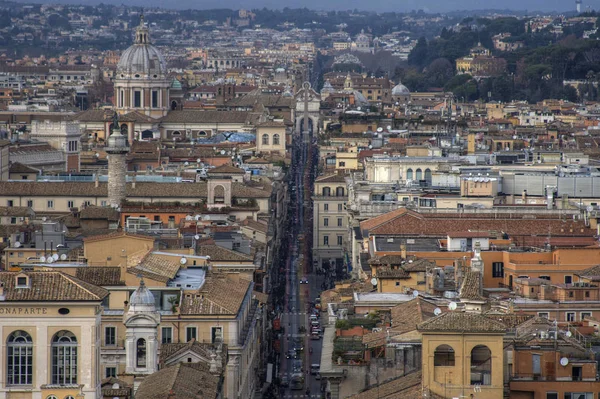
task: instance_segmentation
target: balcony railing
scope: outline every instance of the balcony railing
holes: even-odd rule
[[[599,380],[597,376],[586,377],[584,376],[562,376],[558,378],[554,375],[547,375],[528,373],[516,373],[510,376],[510,381],[513,382],[525,381],[529,382],[532,381],[536,382],[553,381],[572,381],[576,382],[585,381],[597,381]]]

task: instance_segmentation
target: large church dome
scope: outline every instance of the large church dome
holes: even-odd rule
[[[142,16],[140,25],[136,30],[135,40],[134,44],[124,51],[121,56],[116,69],[117,78],[129,77],[142,78],[163,78],[167,73],[166,63],[164,58],[158,49],[151,44],[150,40],[148,27],[144,25],[144,20]]]

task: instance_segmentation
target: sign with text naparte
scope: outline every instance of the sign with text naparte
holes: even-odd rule
[[[0,316],[37,316],[48,315],[48,307],[0,307]]]

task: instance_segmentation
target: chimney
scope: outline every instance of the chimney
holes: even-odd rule
[[[95,175],[94,181],[95,185],[95,188],[98,188],[99,186],[99,176],[97,172]]]
[[[402,244],[400,245],[401,255],[402,259],[406,260],[407,256],[407,253],[406,244]]]
[[[523,190],[522,195],[522,200],[525,201],[527,200],[527,190]]]
[[[132,180],[132,188],[135,189],[136,185],[136,177],[137,173],[133,175]]]
[[[5,301],[6,297],[5,298],[4,288],[4,284],[2,281],[0,284],[0,301]]]

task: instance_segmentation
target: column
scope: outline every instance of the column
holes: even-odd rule
[[[47,324],[45,323],[40,323],[40,325],[36,330],[36,337],[34,343],[34,368],[36,371],[33,382],[35,386],[39,387],[40,385],[47,384],[51,382],[49,379],[51,374],[50,343],[50,337],[48,337]],[[1,363],[5,368],[5,361]]]

